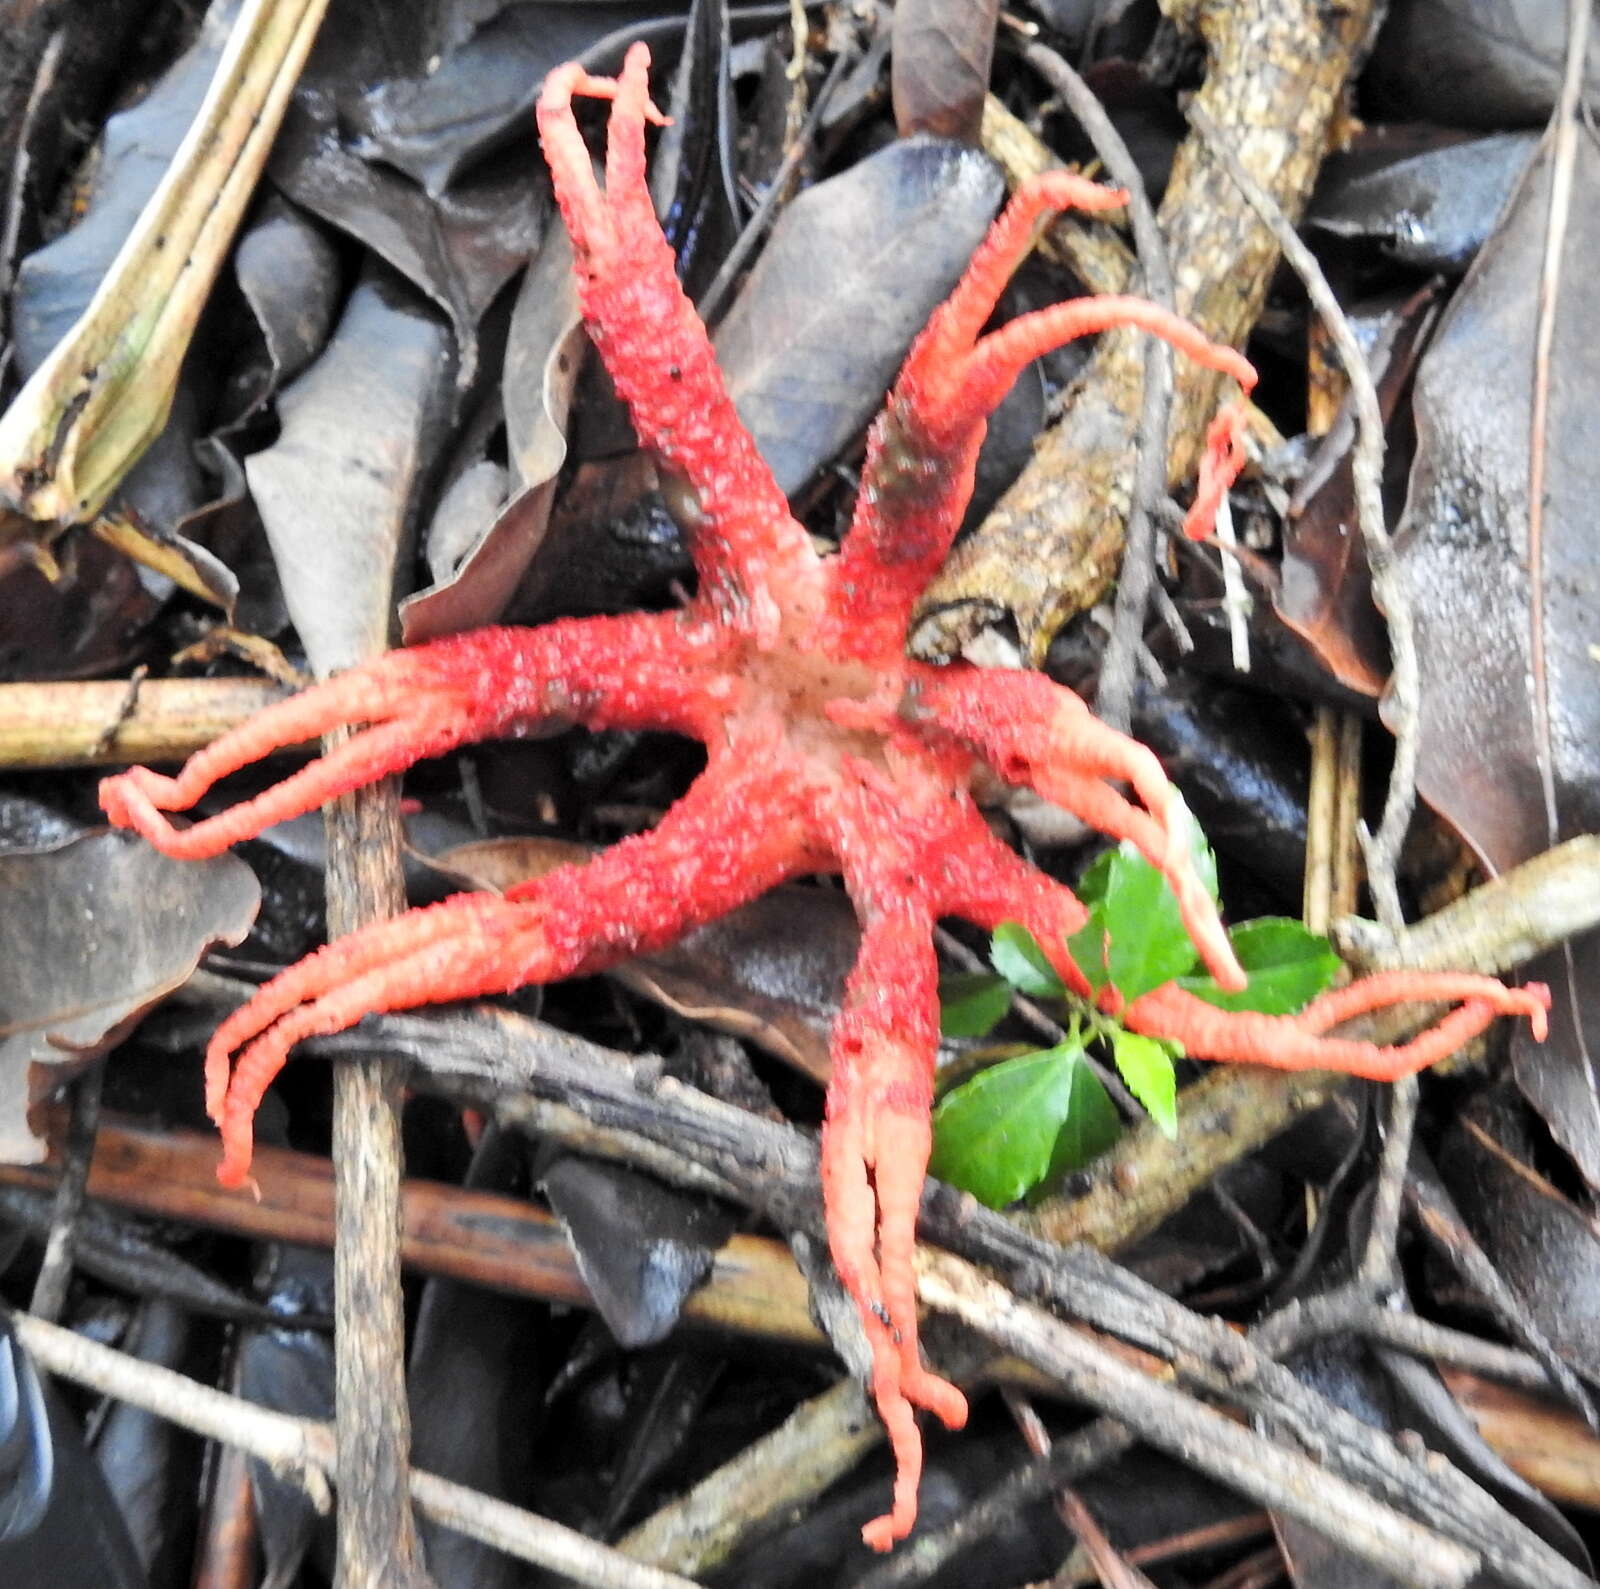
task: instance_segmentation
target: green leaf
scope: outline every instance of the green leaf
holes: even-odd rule
[[[1093,1161],[1113,1145],[1122,1134],[1122,1121],[1101,1080],[1085,1059],[1080,1056],[1073,1066],[1071,1101],[1054,1146],[1046,1174],[1030,1192],[1037,1194],[1047,1193],[1066,1176]]]
[[[1000,976],[983,972],[948,973],[940,979],[941,1033],[947,1037],[986,1037],[1009,1009],[1012,993],[1012,987]]]
[[[1129,1001],[1195,968],[1196,952],[1183,925],[1176,898],[1164,876],[1126,841],[1097,858],[1080,879],[1078,895],[1090,908],[1090,922],[1069,941],[1069,949],[1096,991],[1112,982]],[[1188,809],[1174,796],[1173,822],[1186,832],[1191,864],[1214,901],[1217,895],[1215,858]]]
[[[1105,898],[1109,885],[1111,867],[1117,855],[1116,848],[1108,848],[1100,853],[1081,874],[1074,890],[1082,903],[1091,908]]]
[[[1071,1042],[994,1065],[945,1096],[934,1110],[935,1143],[929,1172],[968,1191],[991,1208],[1002,1208],[1052,1177],[1086,1162],[1116,1138],[1120,1123],[1102,1085],[1084,1061],[1081,1042]]]
[[[1199,973],[1181,978],[1179,986],[1223,1010],[1284,1014],[1296,1013],[1332,984],[1342,964],[1327,940],[1306,930],[1299,922],[1286,918],[1262,918],[1242,924],[1230,932],[1230,940],[1250,981],[1241,992],[1225,992],[1208,976]]]
[[[1066,991],[1038,943],[1026,928],[1016,922],[1001,922],[993,935],[990,959],[996,971],[1017,991],[1034,998],[1060,998]]]
[[[1103,901],[1097,901],[1091,907],[1086,925],[1068,939],[1067,950],[1096,994],[1110,982],[1108,965],[1109,943],[1105,925]]]
[[[1165,1136],[1174,1140],[1177,1132],[1176,1078],[1172,1056],[1168,1045],[1159,1040],[1118,1027],[1112,1035],[1113,1057],[1118,1070],[1129,1089],[1148,1113]]]

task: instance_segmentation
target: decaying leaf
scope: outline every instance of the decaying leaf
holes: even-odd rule
[[[1542,125],[1556,102],[1567,44],[1569,7],[1544,0],[1395,0],[1375,50],[1367,85],[1378,107],[1409,119],[1426,119],[1454,126],[1494,129]],[[1591,95],[1600,87],[1600,38],[1591,32],[1586,70],[1586,92]]]
[[[198,864],[175,863],[117,834],[97,832],[50,851],[0,853],[0,908],[4,911],[0,958],[0,1159],[31,1164],[44,1157],[44,1144],[29,1124],[29,1111],[61,1080],[117,1042],[140,1016],[186,978],[207,948],[217,943],[239,944],[248,932],[259,903],[259,889],[249,868],[230,855]]]
[[[1463,1217],[1513,1292],[1524,1302],[1531,1320],[1578,1373],[1591,1381],[1600,1375],[1600,1225],[1528,1162],[1531,1150],[1517,1117],[1521,1105],[1490,1097],[1475,1103],[1454,1125],[1440,1158],[1440,1170],[1454,1194]]]
[[[895,8],[892,42],[891,85],[897,127],[902,137],[923,133],[976,143],[982,119],[984,99],[988,89],[998,7],[996,0],[902,0]]]
[[[1600,149],[1580,131],[1551,362],[1541,529],[1534,539],[1529,489],[1538,282],[1546,240],[1551,157],[1536,159],[1449,309],[1416,377],[1418,454],[1397,545],[1413,595],[1422,679],[1418,788],[1494,871],[1506,870],[1568,836],[1600,829],[1600,670],[1594,655],[1600,563],[1591,521],[1600,492],[1600,450],[1594,446],[1593,417],[1600,405],[1600,371],[1591,354],[1600,315],[1600,282],[1591,265],[1600,244]],[[1595,1068],[1600,1052],[1600,940],[1590,934],[1529,969],[1555,990],[1550,1043],[1532,1048],[1513,1042],[1518,1080],[1591,1183],[1600,1186],[1600,1105]]]
[[[637,1349],[663,1340],[675,1326],[684,1301],[711,1272],[716,1253],[736,1227],[735,1214],[703,1197],[671,1188],[629,1168],[563,1154],[541,1177],[542,1186],[571,1243],[583,1279],[609,1329],[623,1347]]]
[[[367,89],[424,73],[429,45],[421,7],[396,9],[371,0],[353,0],[333,11],[288,112],[272,156],[270,177],[295,203],[360,241],[429,296],[448,315],[457,340],[460,382],[468,385],[477,365],[477,324],[488,304],[534,252],[549,204],[531,178],[535,158],[530,131],[526,149],[507,149],[447,191],[429,193],[374,154],[367,159],[340,134]]]
[[[358,285],[324,354],[279,397],[281,432],[275,445],[248,458],[245,471],[271,542],[291,617],[315,669],[320,675],[345,667],[388,646],[397,563],[415,510],[416,494],[445,435],[452,402],[450,338],[444,325],[413,301],[404,285],[374,274]]]
[[[1273,608],[1280,618],[1309,645],[1323,666],[1344,687],[1376,699],[1388,678],[1388,636],[1372,599],[1371,581],[1356,512],[1351,450],[1354,437],[1353,411],[1347,401],[1291,505]],[[1386,425],[1393,415],[1438,312],[1439,284],[1430,283],[1396,303],[1387,300],[1372,313],[1351,312],[1352,326],[1369,331],[1367,356]]]
[[[1414,151],[1403,144],[1389,159],[1382,158],[1384,145],[1401,140],[1370,138],[1370,148],[1329,159],[1306,220],[1310,226],[1334,236],[1372,242],[1396,261],[1420,269],[1458,275],[1466,269],[1490,233],[1535,148],[1537,134],[1504,133],[1464,140],[1454,134],[1451,141]]]

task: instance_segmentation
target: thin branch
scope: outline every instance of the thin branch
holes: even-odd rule
[[[1168,439],[1174,384],[1172,350],[1160,338],[1148,338],[1145,349],[1137,462],[1109,644],[1103,657],[1095,705],[1099,717],[1124,732],[1130,723],[1140,644],[1155,574],[1156,518],[1167,489]],[[1173,277],[1165,241],[1136,162],[1095,94],[1063,57],[1043,44],[1029,43],[1021,55],[1069,106],[1115,183],[1128,193],[1128,211],[1143,277],[1143,291],[1150,300],[1171,312],[1174,308]]]
[[[1260,219],[1271,231],[1285,259],[1302,280],[1312,304],[1324,322],[1346,372],[1356,423],[1352,468],[1358,518],[1376,601],[1388,624],[1392,662],[1388,695],[1389,717],[1395,741],[1394,764],[1380,828],[1366,846],[1369,882],[1381,921],[1396,931],[1402,923],[1395,869],[1414,805],[1418,739],[1419,669],[1409,591],[1394,558],[1383,511],[1381,485],[1385,441],[1380,406],[1367,363],[1349,323],[1315,257],[1302,242],[1275,201],[1248,172],[1219,128],[1198,103],[1190,105],[1189,117]]]
[[[1482,1556],[1409,1518],[1301,1453],[1254,1432],[1139,1371],[1083,1333],[1018,1298],[971,1266],[949,1256],[919,1251],[919,1289],[927,1304],[956,1317],[1058,1380],[1074,1398],[1105,1408],[1138,1437],[1269,1508],[1295,1518],[1329,1536],[1373,1567],[1421,1589],[1458,1589],[1472,1580],[1483,1565]]]

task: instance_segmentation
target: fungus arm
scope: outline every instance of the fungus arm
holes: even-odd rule
[[[564,867],[496,896],[468,894],[379,923],[331,943],[273,979],[217,1029],[205,1057],[207,1109],[222,1131],[225,1152],[218,1179],[239,1186],[249,1171],[254,1111],[296,1042],[345,1029],[372,1013],[493,994],[599,969],[672,940],[693,927],[731,911],[790,876],[816,867],[819,857],[793,807],[783,771],[734,771],[727,762],[714,762],[654,829],[621,842],[583,865]]]
[[[831,577],[831,618],[842,643],[862,658],[899,653],[914,604],[943,562],[970,497],[976,460],[989,417],[1030,360],[1079,337],[1126,325],[1162,337],[1195,362],[1232,376],[1246,393],[1255,385],[1255,370],[1239,353],[1210,341],[1194,325],[1143,299],[1114,295],[1080,298],[1022,316],[985,337],[978,335],[1031,242],[1033,226],[1041,214],[1071,208],[1099,210],[1123,205],[1126,195],[1065,172],[1049,172],[1021,185],[975,254],[960,283],[913,345],[886,406],[871,432],[856,511]],[[1245,415],[1242,402],[1227,407],[1212,424],[1195,502],[1184,528],[1196,538],[1209,533],[1223,493],[1245,461],[1238,434]]]
[[[1402,971],[1375,974],[1324,994],[1293,1016],[1223,1011],[1169,983],[1129,1003],[1121,1013],[1122,1024],[1145,1035],[1178,1041],[1190,1057],[1260,1064],[1288,1070],[1334,1070],[1381,1081],[1395,1081],[1434,1064],[1483,1031],[1499,1015],[1527,1016],[1536,1039],[1545,1039],[1550,995],[1542,983],[1511,989],[1491,978],[1467,974]],[[1459,1006],[1409,1043],[1393,1046],[1324,1035],[1331,1027],[1362,1014],[1399,1004],[1454,1002]]]
[[[917,669],[903,710],[908,716],[938,725],[982,758],[1006,781],[1032,789],[1114,839],[1127,839],[1167,878],[1176,896],[1184,924],[1212,975],[1223,988],[1242,989],[1246,980],[1225,934],[1210,894],[1193,869],[1190,818],[1154,754],[1146,747],[1099,722],[1077,695],[1036,672],[954,667]],[[1111,779],[1129,782],[1145,809],[1133,804],[1114,788]]]
[[[556,718],[603,726],[668,728],[699,737],[714,703],[717,680],[709,665],[695,666],[693,631],[679,615],[571,620],[538,629],[490,628],[386,655],[273,704],[192,756],[175,778],[139,766],[101,781],[100,803],[112,825],[136,830],[162,852],[179,859],[204,859],[339,795],[460,745]],[[361,723],[368,727],[251,800],[181,830],[161,813],[190,810],[221,778],[273,753]]]
[[[807,537],[733,408],[704,327],[677,281],[673,256],[657,222],[646,182],[644,125],[665,120],[649,99],[647,46],[632,45],[618,80],[593,77],[575,63],[556,68],[546,79],[536,114],[560,209],[573,242],[583,319],[644,443],[693,489],[688,538],[706,597],[724,620],[768,640],[777,633],[783,610],[803,605],[806,590],[820,590],[820,566]],[[599,187],[571,105],[579,95],[610,99],[605,189]]]

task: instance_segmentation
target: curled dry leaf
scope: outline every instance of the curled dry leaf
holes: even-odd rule
[[[463,522],[461,530],[473,536],[449,572],[434,568],[436,583],[402,603],[401,618],[406,644],[416,644],[494,621],[501,615],[545,537],[557,478],[567,456],[566,421],[587,341],[578,313],[570,240],[563,228],[551,228],[519,291],[507,341],[502,387],[509,459],[517,487],[509,501],[498,501],[479,521],[476,534]],[[430,535],[430,563],[436,550]]]
[[[259,889],[249,868],[231,856],[194,867],[173,863],[119,835],[97,832],[51,851],[0,853],[0,908],[4,911],[0,977],[0,1160],[32,1164],[43,1157],[44,1145],[29,1123],[29,1110],[72,1070],[107,1051],[139,1017],[185,979],[212,944],[238,945],[249,931],[259,905]]]

